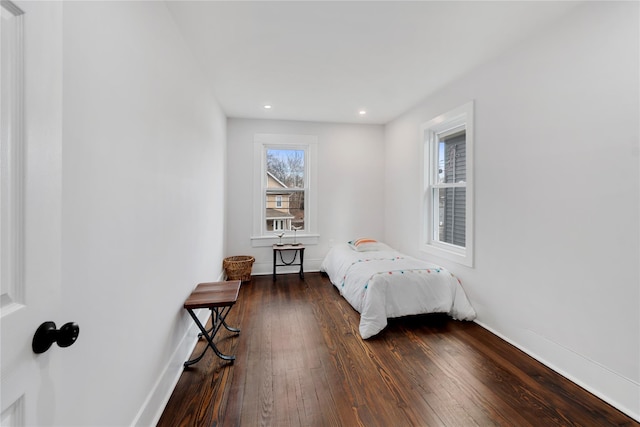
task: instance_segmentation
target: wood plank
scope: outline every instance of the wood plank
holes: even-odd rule
[[[224,353],[237,355],[233,365],[222,361],[210,351],[199,363],[184,371],[157,426],[367,426],[531,426],[600,425],[640,426],[633,420],[474,323],[455,321],[440,315],[415,316],[390,320],[386,329],[369,340],[362,340],[358,333],[359,314],[353,310],[326,278],[318,273],[306,273],[304,281],[297,274],[279,275],[274,283],[271,276],[254,277],[251,282],[242,284],[237,301],[228,316],[228,324],[241,328],[241,335],[223,334],[215,339]],[[205,343],[200,341],[193,353],[198,355]]]

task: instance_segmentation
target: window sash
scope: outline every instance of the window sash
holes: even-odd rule
[[[454,188],[463,187],[463,188],[467,186],[467,182],[460,182],[456,183],[441,183],[433,184],[429,187],[434,188]]]
[[[266,149],[305,150],[304,167],[305,171],[304,188],[297,189],[287,188],[287,194],[296,190],[304,193],[304,230],[296,230],[298,241],[305,244],[317,244],[319,237],[317,233],[317,192],[315,188],[317,181],[318,136],[314,135],[286,134],[274,134],[256,133],[253,138],[254,146],[254,153],[253,206],[251,243],[253,247],[265,247],[278,242],[278,238],[267,226],[265,205],[267,196]],[[294,230],[284,232],[288,236],[294,236]]]
[[[433,188],[432,192],[433,220],[433,240],[440,243],[444,243],[462,248],[466,248],[466,186],[452,186],[448,187]]]
[[[438,243],[444,243],[464,250],[466,243],[466,129],[465,123],[456,123],[455,125],[440,132],[433,132],[429,141],[431,153],[429,167],[432,171],[429,186],[431,190],[431,205],[430,214],[432,218],[431,235],[431,241]],[[464,198],[460,198],[460,190],[456,195],[456,189],[463,189]],[[456,174],[461,174],[460,180],[458,180]],[[457,158],[461,164],[455,164]],[[458,157],[457,150],[462,153]]]
[[[264,192],[263,214],[264,234],[267,234],[276,231],[275,224],[276,219],[268,218],[267,213],[268,209],[286,209],[288,213],[283,213],[283,215],[291,216],[286,223],[290,226],[277,229],[277,231],[282,231],[286,234],[292,234],[294,229],[288,227],[303,227],[296,229],[296,232],[304,233],[308,228],[307,214],[308,212],[307,205],[308,195],[308,190],[304,189],[295,188],[283,190],[267,188]],[[270,193],[284,193],[282,192],[290,193],[290,195],[296,194],[300,194],[302,199],[302,208],[292,205],[291,200],[283,200],[280,207],[276,199],[269,203],[268,197]],[[302,217],[301,221],[296,214],[298,209],[302,209]],[[270,222],[275,225],[269,226]]]
[[[423,177],[421,218],[422,228],[420,235],[420,249],[430,254],[471,267],[473,266],[473,205],[473,141],[474,137],[473,110],[473,100],[455,109],[434,118],[421,126],[421,142],[423,150]],[[446,172],[444,167],[451,153],[445,153],[447,141],[462,150],[458,154],[461,163],[450,165]],[[441,196],[450,195],[446,203],[443,197],[441,206]],[[455,179],[451,167],[456,169]],[[458,139],[464,132],[464,140]],[[452,227],[457,232],[452,235]]]

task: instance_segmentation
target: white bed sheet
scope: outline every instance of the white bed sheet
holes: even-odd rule
[[[428,313],[446,313],[458,320],[473,320],[477,315],[469,302],[458,278],[444,268],[403,254],[390,248],[382,251],[359,252],[354,250],[347,244],[338,244],[331,249],[321,264],[321,270],[327,273],[331,281],[341,294],[361,316],[359,330],[363,340],[374,336],[386,327],[388,318]]]

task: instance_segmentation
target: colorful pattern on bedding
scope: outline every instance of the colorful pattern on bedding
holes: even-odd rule
[[[367,258],[365,259],[359,259],[352,263],[351,266],[357,263],[366,262],[377,261],[382,260],[387,258]],[[346,276],[346,275],[342,277],[341,287],[344,287]],[[399,257],[390,258],[387,260],[393,261],[397,259],[402,259],[402,257],[397,256]]]
[[[458,278],[442,267],[403,255],[396,251],[381,251],[371,252],[367,258],[359,258],[362,256],[345,245],[333,248],[323,262],[321,269],[327,272],[333,284],[337,287],[344,298],[361,314],[360,327],[360,334],[365,339],[377,334],[386,326],[388,318],[417,314],[438,312],[447,313],[456,319],[469,320],[475,318],[475,312],[469,303]]]

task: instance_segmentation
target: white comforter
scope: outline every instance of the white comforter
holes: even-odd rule
[[[378,333],[386,327],[388,318],[427,313],[447,313],[455,319],[462,320],[473,320],[477,315],[469,302],[459,280],[452,274],[443,268],[402,254],[392,249],[380,251],[357,252],[346,244],[339,244],[332,248],[323,261],[320,269],[327,273],[331,281],[339,290],[341,294],[361,315],[359,330],[362,338],[366,339]]]

